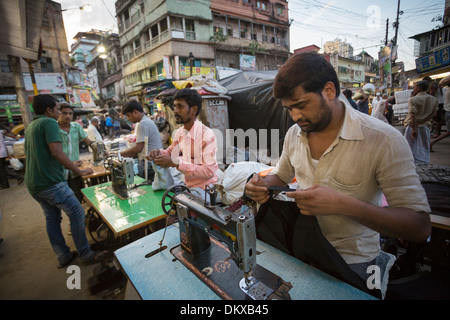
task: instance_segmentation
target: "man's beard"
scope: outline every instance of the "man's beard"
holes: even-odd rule
[[[324,97],[321,97],[321,101],[318,112],[318,120],[314,122],[307,120],[302,122],[307,124],[303,124],[303,128],[297,121],[297,124],[301,127],[302,131],[309,132],[319,132],[326,128],[331,122],[332,120],[332,110],[328,106],[323,98]]]

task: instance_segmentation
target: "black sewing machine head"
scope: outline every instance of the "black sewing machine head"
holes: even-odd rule
[[[132,158],[123,158],[119,155],[111,155],[104,159],[104,164],[105,168],[111,172],[111,176],[112,188],[114,192],[119,198],[123,199],[128,198],[128,188],[134,181],[134,175],[133,166],[134,162]]]
[[[171,253],[187,268],[193,272],[196,276],[221,297],[225,299],[266,299],[282,285],[282,279],[256,263],[256,238],[255,221],[252,208],[245,206],[235,212],[230,211],[216,203],[216,197],[215,189],[207,187],[205,191],[210,197],[210,201],[194,196],[186,186],[173,186],[167,190],[163,196],[162,203],[163,210],[167,215],[178,218],[180,237],[180,244],[171,249]]]

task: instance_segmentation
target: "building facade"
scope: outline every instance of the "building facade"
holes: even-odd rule
[[[337,38],[338,39],[336,39],[332,41],[328,41],[324,44],[323,49],[324,53],[329,53],[327,54],[335,53],[340,54],[338,55],[345,58],[349,58],[353,57],[353,47],[349,44]]]
[[[85,32],[78,32],[74,37],[75,42],[71,45],[70,54],[73,59],[73,64],[76,68],[85,72],[87,71],[87,65],[92,61],[94,57],[92,51],[102,40],[108,36],[108,33],[105,31],[93,29],[91,31]]]
[[[193,1],[171,0],[145,0],[141,1],[131,0],[120,0],[115,2],[118,24],[120,45],[123,53],[123,65],[122,70],[127,98],[136,97],[144,103],[146,98],[144,88],[153,86],[163,88],[165,79],[177,79],[189,77],[192,63],[193,75],[206,74],[214,71],[214,51],[209,41],[212,34],[212,16],[210,8],[210,1],[202,0]]]
[[[191,76],[211,74],[215,76],[215,66],[245,70],[270,70],[277,69],[289,58],[289,25],[287,1],[277,0],[270,1],[266,0],[199,0],[195,1],[177,0],[120,0],[115,2],[120,44],[123,54],[123,66],[122,70],[127,98],[136,97],[145,103],[149,92],[156,92],[151,88],[164,88],[168,79],[185,79]]]
[[[125,100],[125,94],[124,83],[122,75],[122,54],[118,34],[112,33],[106,36],[93,48],[91,50],[90,54],[92,58],[91,62],[87,66],[87,73],[92,85],[98,94],[98,101],[97,105],[104,106],[113,107],[117,102]]]
[[[365,66],[363,62],[341,56],[336,53],[332,54],[324,54],[324,56],[331,64],[335,70],[337,74],[340,84],[341,90],[348,89],[358,88],[365,84]]]
[[[290,57],[288,1],[249,0],[211,0],[211,8],[213,19],[213,44],[215,52],[215,66],[234,68],[244,70],[276,70]]]
[[[67,65],[70,65],[70,59],[63,20],[61,4],[56,2],[47,0],[45,3],[45,8],[42,20],[41,37],[42,49],[38,61],[33,62],[29,65],[24,59],[20,59],[22,72],[26,75],[30,73],[30,66],[34,73],[59,73],[63,77]],[[0,94],[15,94],[15,89],[14,78],[9,64],[7,55],[0,53]],[[33,90],[31,90],[30,95],[33,95]]]
[[[409,38],[417,40],[416,65],[417,76],[413,79],[410,79],[410,86],[415,81],[429,75],[433,79],[441,79],[450,74],[450,1],[446,0],[443,20],[443,24],[438,28],[415,35]]]

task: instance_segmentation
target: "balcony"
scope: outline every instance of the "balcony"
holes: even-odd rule
[[[168,29],[155,36],[154,38],[147,41],[141,46],[137,48],[133,51],[129,53],[124,53],[124,63],[125,63],[140,55],[149,51],[163,43],[169,40],[174,39],[196,40],[196,31],[185,31],[181,29]]]

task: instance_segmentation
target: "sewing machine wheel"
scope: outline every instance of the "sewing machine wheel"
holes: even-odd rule
[[[175,185],[167,189],[162,198],[162,208],[165,214],[171,216],[176,216],[176,210],[174,200],[175,195],[179,194],[185,191],[190,191],[188,190],[190,189],[183,185]]]

